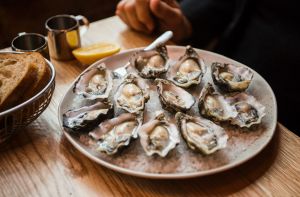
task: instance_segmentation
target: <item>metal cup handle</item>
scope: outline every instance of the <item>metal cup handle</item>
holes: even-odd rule
[[[87,18],[81,15],[77,15],[76,17],[75,15],[75,19],[79,22],[80,28],[80,36],[84,35],[87,31],[89,27],[89,22]]]
[[[16,35],[20,36],[24,35],[28,32],[20,32]]]

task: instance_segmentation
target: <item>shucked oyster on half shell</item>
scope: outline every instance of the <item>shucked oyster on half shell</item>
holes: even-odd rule
[[[217,150],[225,148],[227,143],[228,136],[223,128],[208,120],[200,117],[196,117],[190,116],[180,112],[178,112],[175,116],[177,123],[179,129],[180,129],[181,133],[187,144],[192,150],[197,150],[207,155],[211,154],[217,151]]]
[[[117,90],[114,98],[117,108],[120,108],[126,110],[127,112],[134,113],[138,113],[144,110],[145,104],[149,99],[150,98],[148,89],[149,89],[148,85],[145,83],[144,79],[143,79],[135,74],[132,74],[132,73],[125,76],[122,83],[120,85]]]
[[[234,106],[233,106],[226,100],[224,96],[216,92],[212,85],[213,84],[207,83],[205,87],[202,90],[199,97],[199,101],[198,105],[200,114],[206,117],[210,118],[215,121],[227,121],[237,116],[237,112]]]
[[[182,111],[186,111],[188,110],[194,105],[195,101],[194,97],[188,92],[182,88],[179,87],[172,83],[171,81],[162,79],[156,79],[155,82],[157,86],[157,89],[159,96],[161,102],[163,107],[168,110]]]
[[[104,63],[101,64],[86,71],[82,74],[81,74],[79,78],[75,83],[75,85],[73,89],[73,92],[79,95],[82,95],[84,98],[92,100],[97,99],[102,100],[106,100],[108,97],[112,89],[113,82],[112,77],[112,73],[106,67]]]
[[[133,67],[138,71],[139,75],[145,78],[154,78],[158,77],[162,74],[167,72],[170,63],[168,55],[166,46],[162,45],[161,45],[156,48],[156,49],[148,51],[139,51],[137,52],[131,57],[130,62]]]
[[[239,93],[230,94],[223,96],[216,92],[213,87],[209,82],[203,89],[200,94],[199,101],[199,110],[202,115],[206,117],[210,118],[215,121],[226,121],[233,125],[236,125],[240,127],[244,127],[248,128],[252,126],[260,123],[262,119],[265,115],[265,107],[257,101],[254,97],[243,92]]]
[[[253,72],[249,69],[247,67],[234,65],[232,64],[220,63],[217,62],[213,63],[211,67],[212,69],[212,77],[214,81],[215,84],[222,89],[226,91],[232,92],[233,91],[243,91],[247,89],[253,77]]]
[[[237,116],[233,118],[232,117],[231,124],[236,125],[240,127],[244,127],[248,128],[252,126],[253,125],[260,124],[263,117],[266,115],[265,110],[265,106],[264,106],[257,101],[254,97],[245,93],[239,93],[232,96],[226,98],[231,105],[234,106],[237,112]]]
[[[137,138],[137,132],[142,122],[142,119],[134,114],[128,113],[124,113],[115,118],[102,122],[98,127],[88,134],[95,140],[97,140],[97,146],[96,150],[103,152],[109,155],[112,155],[118,152],[121,147],[128,146],[132,138]]]
[[[187,88],[194,84],[198,84],[200,83],[202,78],[206,71],[206,67],[205,66],[204,61],[191,46],[187,46],[186,49],[185,54],[179,58],[178,62],[169,69],[168,76],[169,80],[173,81],[175,84],[181,87]]]
[[[155,119],[149,121],[141,126],[138,132],[140,139],[141,144],[144,150],[148,156],[150,156],[154,154],[158,154],[159,156],[164,157],[168,154],[168,152],[175,148],[177,144],[179,144],[180,140],[179,133],[176,127],[176,125],[171,123],[167,120],[163,111],[158,111],[156,115]]]
[[[67,111],[67,112],[63,114],[63,126],[70,131],[76,132],[81,131],[89,131],[96,127],[100,122],[108,118],[112,117],[113,113],[113,109],[112,104],[108,103],[100,102],[98,102],[94,104],[89,106],[85,106],[77,109]]]

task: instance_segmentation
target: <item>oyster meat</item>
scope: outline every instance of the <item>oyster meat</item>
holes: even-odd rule
[[[208,120],[200,117],[196,117],[190,116],[180,112],[178,112],[175,116],[177,123],[182,135],[186,142],[189,148],[193,150],[197,150],[207,155],[211,154],[217,151],[217,150],[225,148],[227,143],[228,136],[223,128]]]
[[[232,92],[233,91],[243,91],[247,89],[253,77],[253,72],[248,68],[243,66],[239,66],[231,64],[224,64],[216,62],[214,63],[213,63],[211,67],[212,69],[212,77],[215,84],[222,89],[226,91]]]
[[[166,118],[164,112],[160,111],[156,113],[156,115],[155,119],[149,121],[141,126],[138,132],[139,134],[141,144],[144,150],[148,156],[150,156],[154,154],[158,154],[159,156],[164,157],[168,154],[168,152],[175,148],[178,143],[180,142],[179,133],[177,129],[175,124],[170,123]]]
[[[198,84],[200,83],[202,78],[206,71],[206,67],[205,66],[204,61],[191,46],[187,46],[185,54],[181,57],[179,58],[178,62],[169,69],[168,78],[174,82],[177,85],[181,87],[187,88],[194,84]]]
[[[148,51],[140,51],[136,53],[131,57],[130,62],[133,67],[138,71],[139,75],[145,78],[155,78],[160,76],[161,74],[166,73],[169,67],[169,59],[166,46],[162,45],[161,45],[156,48],[156,49]]]
[[[98,102],[94,104],[89,106],[85,106],[81,108],[67,111],[67,112],[63,114],[63,125],[67,130],[75,132],[82,131],[89,131],[94,128],[102,121],[113,116],[113,109],[112,104],[108,103],[100,102]]]
[[[253,125],[260,124],[263,117],[266,115],[265,110],[265,106],[264,106],[257,101],[254,97],[245,93],[239,93],[232,96],[226,98],[231,105],[234,106],[237,112],[237,116],[233,118],[232,117],[231,124],[236,125],[240,127],[244,127],[248,128],[252,126]]]
[[[194,97],[188,92],[182,88],[179,87],[172,83],[171,81],[162,79],[156,79],[155,82],[157,85],[157,89],[162,106],[166,109],[171,111],[175,110],[176,111],[186,111],[188,110],[194,105],[195,101]]]
[[[128,113],[124,113],[115,118],[102,122],[98,127],[88,134],[95,140],[97,140],[97,146],[96,150],[106,153],[108,155],[112,155],[118,152],[121,147],[128,146],[132,138],[137,138],[137,131],[140,126],[142,121],[140,117],[139,117],[134,114]]]
[[[117,90],[114,99],[115,99],[116,107],[119,108],[126,110],[127,112],[134,113],[138,113],[143,111],[145,106],[145,103],[149,100],[150,96],[149,97],[148,85],[143,81],[145,80],[141,78],[135,74],[127,74],[120,85]]]
[[[82,74],[81,74],[79,78],[75,83],[75,85],[73,89],[73,92],[79,95],[82,95],[84,98],[92,100],[96,99],[103,100],[107,100],[108,97],[112,89],[113,82],[111,70],[110,72],[106,67],[104,63],[103,63],[99,65],[90,69],[89,69]]]
[[[233,106],[228,102],[224,96],[216,92],[212,85],[213,84],[207,83],[205,87],[202,90],[199,97],[199,101],[198,105],[200,114],[206,117],[208,117],[218,122],[221,121],[227,121],[237,116],[237,112],[234,106]]]

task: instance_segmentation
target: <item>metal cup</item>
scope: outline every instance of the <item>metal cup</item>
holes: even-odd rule
[[[49,59],[49,54],[46,37],[40,34],[35,33],[31,33],[21,32],[12,40],[11,45],[12,50],[22,52],[38,52],[42,54],[45,58]]]
[[[89,26],[89,22],[86,17],[80,15],[76,16],[68,15],[57,15],[50,18],[45,22],[45,26],[48,31],[48,42],[50,57],[59,60],[70,60],[74,58],[72,51],[77,48],[81,47],[81,41],[80,36],[84,34],[87,30]]]

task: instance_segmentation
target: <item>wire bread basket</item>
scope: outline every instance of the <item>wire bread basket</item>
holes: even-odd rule
[[[38,118],[41,113],[47,108],[51,100],[55,87],[55,71],[54,67],[51,62],[46,59],[45,60],[51,72],[51,76],[46,86],[37,94],[28,100],[10,109],[0,112],[0,144],[2,144],[8,140],[18,130],[23,128]],[[8,53],[6,52],[0,52],[1,53]],[[17,53],[15,52],[8,52],[11,53]]]

